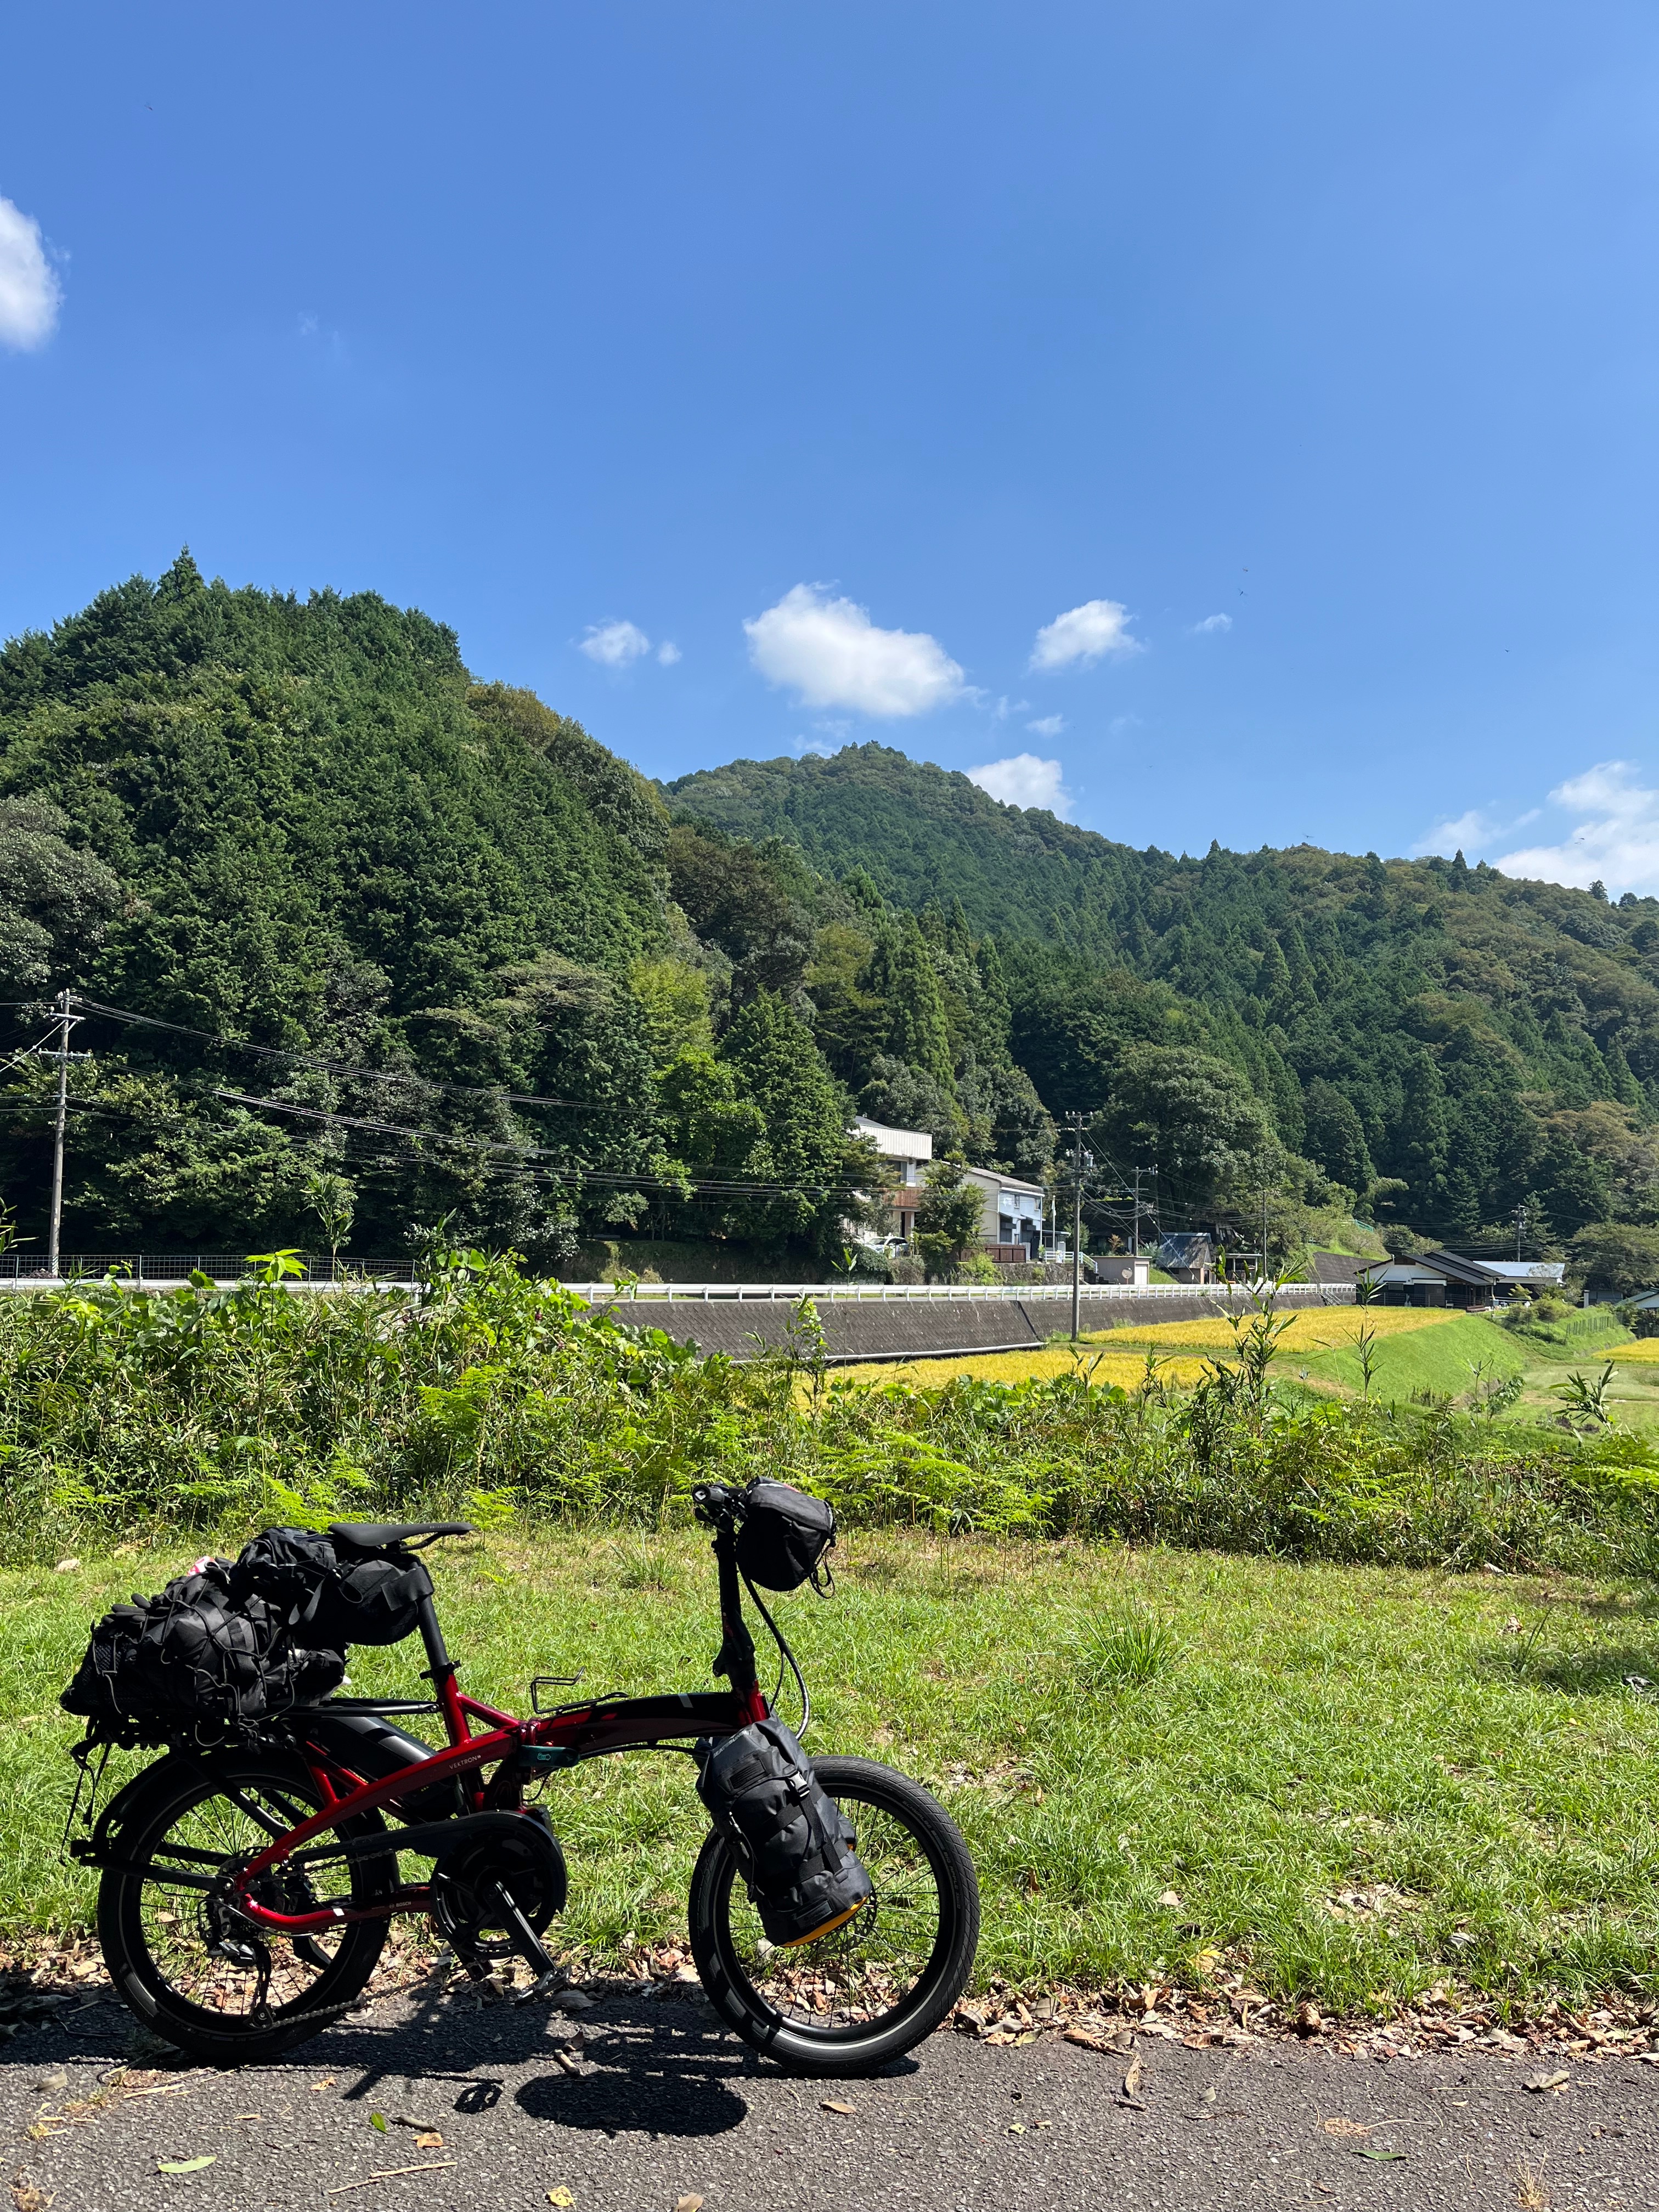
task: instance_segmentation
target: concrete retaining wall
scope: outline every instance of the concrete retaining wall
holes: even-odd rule
[[[940,1357],[970,1352],[1035,1348],[1070,1328],[1070,1298],[1039,1293],[1028,1298],[869,1302],[839,1300],[827,1295],[816,1304],[830,1359],[836,1363]],[[795,1308],[782,1300],[672,1301],[629,1297],[615,1302],[616,1318],[636,1328],[656,1328],[702,1351],[746,1359],[786,1339]],[[1249,1302],[1245,1294],[1194,1289],[1190,1294],[1148,1296],[1128,1291],[1084,1293],[1080,1300],[1080,1326],[1091,1333],[1247,1311]],[[1352,1304],[1352,1290],[1316,1285],[1289,1285],[1280,1294],[1279,1304],[1286,1309]]]

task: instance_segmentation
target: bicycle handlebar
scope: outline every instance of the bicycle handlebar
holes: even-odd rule
[[[726,1484],[716,1482],[694,1486],[691,1495],[696,1518],[718,1529],[728,1529],[735,1524],[741,1495]]]

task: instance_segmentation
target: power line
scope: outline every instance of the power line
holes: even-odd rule
[[[432,1130],[410,1127],[252,1095],[216,1089],[213,1095],[228,1103],[262,1109],[319,1123],[408,1140],[418,1139],[492,1157],[506,1155],[508,1165],[558,1158],[549,1147],[487,1142]],[[855,1197],[865,1194],[858,1187],[839,1182],[793,1183],[764,1180],[713,1179],[696,1181],[641,1174],[621,1174],[562,1164],[557,1179],[619,1188],[652,1188],[678,1193],[689,1188],[701,1193],[729,1195],[803,1195]]]
[[[505,1171],[516,1170],[550,1185],[656,1190],[688,1200],[691,1197],[725,1198],[795,1196],[863,1198],[869,1194],[863,1186],[836,1182],[792,1182],[773,1179],[674,1177],[595,1169],[564,1162],[551,1170],[534,1163],[560,1158],[551,1149],[524,1143],[494,1142],[423,1127],[397,1124],[213,1086],[208,1095],[225,1102],[339,1128],[345,1134],[396,1138],[406,1147],[396,1154],[380,1156],[375,1165],[434,1164],[428,1153],[408,1148],[416,1139],[485,1158]],[[154,1118],[179,1124],[190,1118],[183,1114],[69,1094],[64,1103],[70,1112],[113,1117]],[[0,1101],[0,1113],[9,1117],[56,1115],[55,1101]]]
[[[120,1009],[71,994],[71,1002],[92,1016],[213,1043],[239,1053],[287,1062],[322,1072],[374,1083],[414,1085],[449,1096],[484,1097],[501,1103],[574,1111],[622,1115],[638,1110],[630,1104],[612,1104],[510,1091],[501,1087],[457,1085],[422,1074],[419,1070],[369,1070],[325,1056],[268,1046]]]

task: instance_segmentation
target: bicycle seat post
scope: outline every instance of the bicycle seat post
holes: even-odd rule
[[[416,1622],[428,1661],[427,1672],[443,1711],[451,1743],[464,1743],[471,1735],[455,1683],[456,1666],[448,1654],[434,1596],[428,1592],[416,1601]]]

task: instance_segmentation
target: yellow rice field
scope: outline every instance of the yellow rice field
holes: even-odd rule
[[[1633,1364],[1659,1364],[1659,1339],[1645,1339],[1588,1356],[1595,1358]]]
[[[936,1389],[958,1375],[1010,1382],[1083,1371],[1092,1383],[1133,1387],[1144,1378],[1148,1351],[1158,1357],[1160,1375],[1170,1383],[1188,1388],[1201,1376],[1206,1355],[1231,1351],[1234,1337],[1224,1319],[1208,1318],[1091,1334],[1075,1352],[1067,1346],[886,1363],[866,1363],[834,1370],[834,1379],[872,1385],[903,1382]],[[1441,1325],[1461,1316],[1447,1310],[1342,1306],[1300,1310],[1279,1340],[1282,1355],[1350,1346],[1361,1328],[1369,1325],[1380,1340]]]
[[[1363,1327],[1370,1327],[1378,1340],[1440,1325],[1457,1317],[1455,1310],[1344,1305],[1306,1309],[1297,1312],[1278,1341],[1285,1352],[1305,1352],[1351,1344]],[[1115,1344],[1146,1344],[1164,1347],[1198,1346],[1231,1349],[1234,1338],[1228,1322],[1217,1316],[1200,1319],[1096,1334],[1090,1341]]]
[[[1001,1353],[984,1353],[913,1360],[860,1364],[833,1370],[832,1382],[849,1381],[867,1386],[903,1382],[934,1389],[960,1375],[1012,1383],[1080,1371],[1094,1384],[1115,1383],[1127,1388],[1139,1384],[1146,1374],[1146,1353],[1101,1349],[1097,1340],[1081,1345],[1078,1359],[1067,1348],[1057,1346]],[[1159,1373],[1170,1382],[1188,1386],[1199,1380],[1205,1364],[1199,1357],[1159,1358]]]

